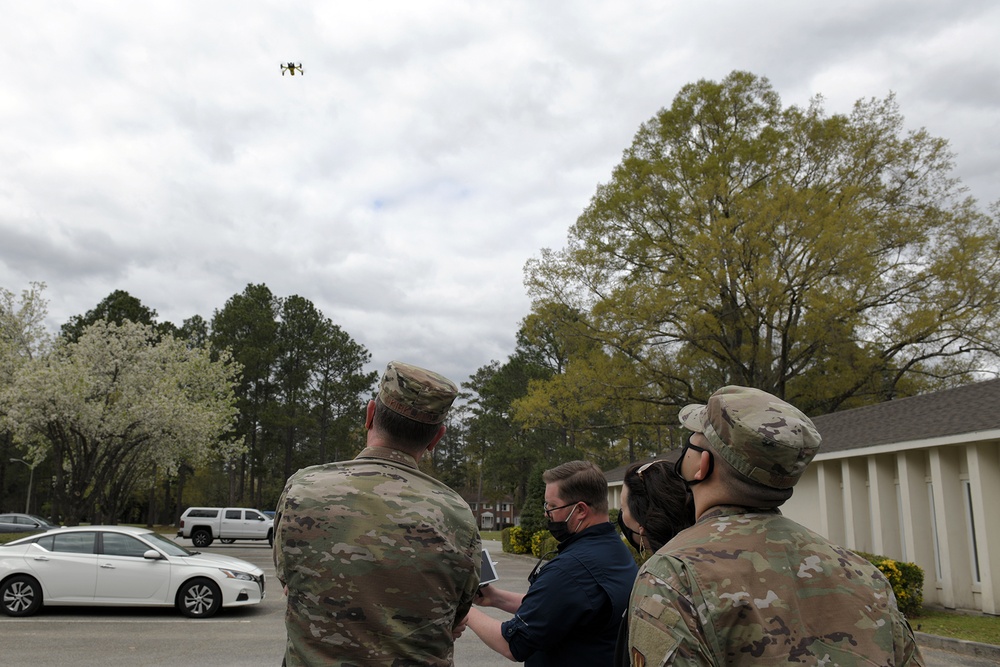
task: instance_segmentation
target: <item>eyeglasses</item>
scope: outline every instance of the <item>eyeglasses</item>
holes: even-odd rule
[[[561,509],[567,508],[582,502],[582,503],[586,505],[590,505],[585,501],[577,501],[561,506],[553,507],[549,507],[549,504],[547,502],[543,502],[542,507],[543,511],[547,518],[551,519],[551,512]]]

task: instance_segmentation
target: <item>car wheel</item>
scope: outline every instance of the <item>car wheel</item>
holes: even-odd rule
[[[178,609],[185,616],[193,618],[207,618],[213,616],[221,606],[222,596],[220,589],[215,583],[205,579],[194,579],[183,584],[178,591],[176,603]]]
[[[199,529],[192,533],[191,538],[193,545],[200,548],[205,548],[211,545],[213,541],[210,531],[203,529]]]
[[[224,544],[231,544],[235,542],[235,539],[231,538],[221,538],[220,541]]]
[[[273,530],[269,530],[267,537],[268,545],[273,548],[273,541],[274,537],[273,534]]]
[[[28,616],[33,614],[42,606],[42,590],[40,585],[34,578],[24,575],[16,575],[6,580],[0,588],[0,604],[2,604],[2,611],[9,616]]]

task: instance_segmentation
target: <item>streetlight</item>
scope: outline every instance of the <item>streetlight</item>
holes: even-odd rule
[[[29,481],[26,499],[25,514],[30,513],[30,503],[34,469],[39,464],[30,464],[23,460],[18,458],[10,458],[10,462],[19,462],[29,467],[30,472],[29,477]]]

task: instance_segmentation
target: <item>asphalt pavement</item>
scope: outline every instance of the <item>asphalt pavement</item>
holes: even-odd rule
[[[283,618],[285,598],[275,581],[270,549],[261,543],[246,542],[224,545],[217,542],[203,551],[221,553],[249,561],[263,568],[268,580],[267,597],[260,605],[220,611],[213,619],[195,620],[180,616],[174,609],[139,609],[68,607],[44,608],[38,615],[26,618],[0,617],[0,665],[7,667],[118,667],[196,665],[207,667],[276,667],[281,664],[285,636]],[[984,667],[1000,665],[1000,649],[978,645],[963,647],[979,654],[965,655],[941,648],[962,648],[957,642],[926,636],[921,641],[927,667]],[[536,561],[533,557],[504,554],[499,542],[486,542],[501,577],[495,586],[518,592],[527,591],[527,576]],[[501,667],[512,663],[485,646],[469,629],[455,644],[455,667]],[[490,615],[503,621],[510,615],[494,609],[483,609]],[[187,540],[177,540],[188,547]]]

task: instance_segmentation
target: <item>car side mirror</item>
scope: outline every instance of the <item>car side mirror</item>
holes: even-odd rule
[[[156,560],[162,559],[162,555],[158,551],[153,549],[148,549],[150,550],[145,551],[143,555],[143,559]]]

